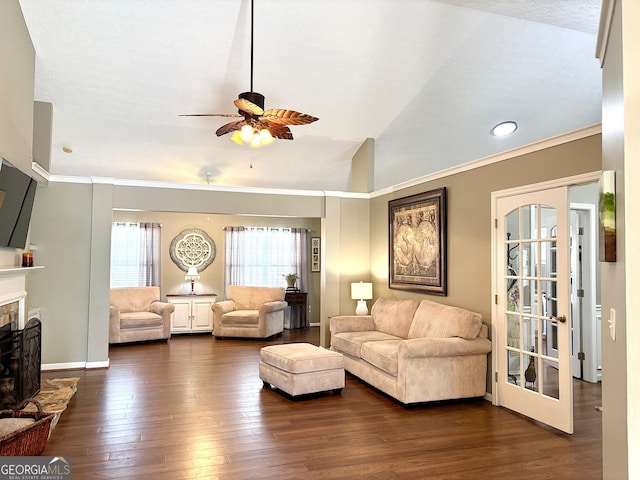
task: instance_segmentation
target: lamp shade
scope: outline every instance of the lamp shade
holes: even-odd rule
[[[190,267],[189,267],[187,272],[185,276],[185,279],[189,280],[194,279],[199,279],[199,276],[197,268],[193,266],[192,266]]]
[[[372,299],[372,283],[357,282],[359,283],[351,283],[351,298],[354,300],[361,300]]]

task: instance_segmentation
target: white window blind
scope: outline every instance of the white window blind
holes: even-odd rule
[[[110,282],[111,288],[159,285],[160,269],[160,224],[128,222],[113,222],[112,227],[111,250],[111,269]]]
[[[296,272],[301,280],[297,283],[302,289],[306,288],[307,280],[307,250],[306,246],[307,236],[306,230],[297,228],[239,227],[226,227],[226,242],[225,246],[226,260],[226,274],[225,281],[226,285],[272,286],[279,287],[287,286],[283,275]]]

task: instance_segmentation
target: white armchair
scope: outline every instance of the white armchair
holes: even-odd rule
[[[283,332],[284,326],[284,312],[288,303],[284,301],[285,289],[280,287],[268,287],[238,286],[232,285],[227,287],[227,299],[216,303],[212,304],[214,319],[213,335],[217,337],[236,337],[267,338]]]
[[[157,285],[148,287],[134,287],[112,288],[110,292],[110,324],[109,343],[114,344],[154,340],[169,339],[171,335],[170,330],[170,317],[175,308],[172,304],[160,301],[160,289]]]

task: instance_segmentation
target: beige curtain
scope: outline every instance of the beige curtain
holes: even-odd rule
[[[161,248],[161,224],[157,223],[139,223],[140,233],[140,255],[139,260],[140,264],[139,277],[140,286],[160,286],[160,268],[161,262],[160,258]]]

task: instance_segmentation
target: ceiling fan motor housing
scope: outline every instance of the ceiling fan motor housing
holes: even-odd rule
[[[258,106],[264,110],[264,104],[265,98],[262,94],[255,92],[244,92],[239,94],[238,98],[247,100]],[[242,114],[244,112],[238,112]]]

